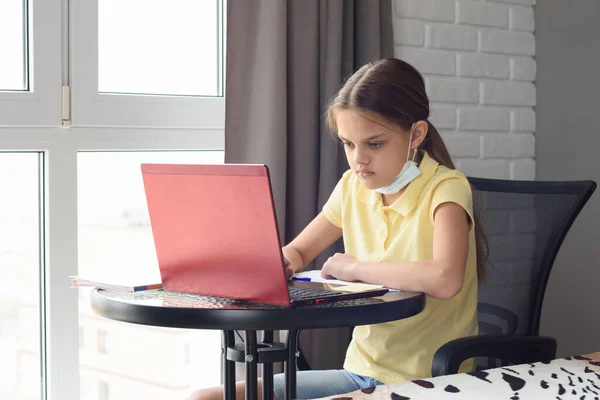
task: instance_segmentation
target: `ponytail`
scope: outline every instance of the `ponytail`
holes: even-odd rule
[[[477,196],[476,189],[472,187],[473,195],[473,211],[476,252],[477,275],[480,282],[484,281],[487,274],[486,266],[488,261],[489,251],[489,245],[486,234],[482,228],[478,210],[478,206],[479,202]],[[455,169],[454,164],[441,136],[435,127],[428,120],[428,133],[421,145],[421,149],[426,150],[429,156],[440,164],[450,169]]]
[[[449,153],[441,136],[437,130],[431,122],[427,121],[428,125],[428,132],[423,142],[422,147],[430,156],[440,164],[450,169],[456,169],[454,164]]]

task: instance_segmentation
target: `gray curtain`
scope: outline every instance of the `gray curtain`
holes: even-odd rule
[[[391,0],[228,0],[227,15],[226,88],[225,161],[229,163],[263,163],[269,166],[282,242],[287,244],[317,215],[343,172],[348,168],[342,149],[328,134],[323,116],[328,103],[346,78],[365,63],[384,57],[393,57],[393,41]],[[348,329],[302,331],[300,344],[313,369],[340,368],[348,341]],[[319,268],[334,249],[329,249],[310,266]]]

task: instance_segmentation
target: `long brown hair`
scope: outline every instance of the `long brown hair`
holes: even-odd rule
[[[329,105],[327,113],[328,124],[333,131],[338,131],[334,113],[336,109],[351,109],[374,113],[407,131],[411,129],[412,124],[423,119],[428,122],[428,133],[418,148],[426,151],[438,163],[450,169],[456,169],[446,147],[438,131],[428,120],[430,114],[429,103],[423,78],[419,72],[409,64],[399,59],[387,58],[363,66],[348,79]],[[474,224],[476,245],[477,273],[479,281],[484,281],[486,274],[486,267],[489,250],[487,238],[481,226],[476,205],[474,203]]]

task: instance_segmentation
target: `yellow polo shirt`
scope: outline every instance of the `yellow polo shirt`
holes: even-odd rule
[[[341,178],[328,201],[323,208],[324,214],[329,221],[342,229],[345,251],[360,261],[373,262],[398,263],[432,259],[434,229],[433,214],[437,206],[446,202],[453,202],[463,207],[473,221],[472,195],[470,186],[464,174],[440,165],[425,152],[420,165],[421,175],[411,182],[400,197],[390,206],[383,206],[381,194],[363,187],[358,177],[349,170]],[[463,289],[450,300],[440,300],[427,296],[425,309],[419,314],[410,318],[376,325],[358,326],[354,329],[353,338],[347,351],[344,368],[354,373],[374,378],[387,384],[416,379],[430,377],[433,356],[440,346],[454,339],[477,334],[477,282],[475,240],[473,226],[471,221],[469,250]],[[474,364],[471,360],[462,364],[461,371],[473,370]]]

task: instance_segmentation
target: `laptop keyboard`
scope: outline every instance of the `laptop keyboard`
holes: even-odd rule
[[[300,287],[290,286],[288,287],[291,300],[300,300],[310,298],[318,297],[327,296],[340,293],[332,290],[328,290]]]

